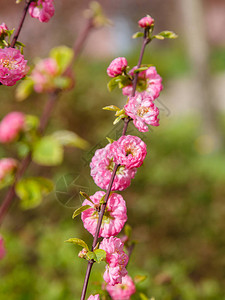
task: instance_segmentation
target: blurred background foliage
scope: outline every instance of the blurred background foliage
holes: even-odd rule
[[[90,175],[89,162],[94,150],[105,145],[107,136],[116,138],[121,131],[121,123],[113,128],[113,114],[100,110],[104,106],[112,104],[122,106],[126,100],[119,90],[109,94],[106,87],[107,81],[106,68],[115,55],[127,57],[130,66],[136,65],[141,41],[132,41],[130,37],[137,30],[135,22],[149,12],[156,20],[156,30],[166,29],[173,30],[180,35],[180,40],[165,42],[157,42],[147,49],[143,63],[154,63],[163,78],[164,89],[158,103],[161,108],[161,126],[142,135],[131,124],[128,134],[139,135],[148,144],[148,155],[144,164],[139,170],[131,186],[123,194],[128,206],[128,222],[133,228],[133,236],[138,242],[132,255],[128,270],[131,275],[143,274],[148,276],[146,281],[138,285],[138,290],[146,293],[157,300],[225,300],[225,234],[225,204],[225,157],[223,139],[225,131],[224,112],[225,43],[223,26],[219,36],[214,12],[224,9],[224,1],[202,1],[209,54],[207,63],[210,73],[213,95],[212,99],[216,107],[215,117],[220,138],[219,148],[215,146],[213,133],[203,126],[204,112],[197,106],[201,100],[195,94],[191,80],[195,73],[185,40],[185,34],[182,28],[182,16],[179,9],[181,0],[139,1],[129,0],[102,4],[113,23],[121,25],[121,33],[115,33],[119,25],[109,28],[102,29],[92,35],[81,56],[74,66],[76,81],[75,89],[62,95],[55,109],[47,133],[63,128],[74,131],[87,140],[91,146],[87,152],[66,148],[64,163],[58,167],[41,167],[34,164],[28,170],[27,175],[53,178],[55,185],[55,192],[48,196],[38,208],[22,212],[16,200],[0,230],[5,239],[7,255],[0,263],[0,299],[21,300],[52,300],[79,299],[82,284],[86,269],[86,262],[76,257],[80,249],[63,242],[71,237],[79,237],[91,243],[92,238],[83,228],[80,219],[72,220],[73,210],[80,206],[82,200],[78,195],[80,186],[91,195],[99,189],[94,184]],[[20,40],[26,44],[25,54],[32,62],[35,54],[45,58],[51,47],[61,44],[71,45],[83,23],[81,12],[87,5],[88,1],[64,1],[56,0],[56,15],[49,24],[40,24],[28,18]],[[27,100],[21,103],[16,102],[14,97],[15,89],[1,86],[1,103],[0,119],[11,110],[16,110],[40,115],[46,99],[46,95],[33,95]],[[15,26],[13,16],[18,16],[19,7],[4,1],[0,14],[0,20]],[[94,267],[89,286],[89,294],[100,289],[98,281],[104,268],[102,264]],[[76,180],[75,186],[69,191],[62,184],[63,175]],[[4,147],[0,146],[0,157],[14,156],[14,149],[10,146]],[[63,190],[74,197],[69,202],[57,192]],[[3,190],[0,194],[1,200],[7,190]],[[35,47],[35,42],[40,40],[40,47]],[[44,27],[47,35],[42,36]],[[210,33],[214,24],[214,34]],[[191,24],[196,27],[200,24]],[[131,299],[140,299],[136,296]]]

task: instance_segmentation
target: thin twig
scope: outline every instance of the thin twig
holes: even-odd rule
[[[105,196],[104,203],[103,205],[102,203],[101,210],[99,216],[95,234],[94,237],[92,245],[92,252],[93,250],[97,244],[102,221],[109,197],[111,190],[116,174],[116,172],[119,166],[118,164],[115,164],[111,177],[109,185]],[[81,296],[81,300],[85,300],[86,293],[90,275],[94,261],[90,260],[88,263],[84,282]],[[144,37],[140,54],[139,60],[137,66],[138,69],[141,65],[141,64],[143,57],[145,48],[149,41],[147,37],[147,32],[145,29]],[[124,118],[124,125],[122,133],[122,135],[126,135],[127,130],[129,122],[132,119],[128,118]],[[138,77],[138,73],[135,73],[133,84],[132,96],[134,96],[135,95]]]

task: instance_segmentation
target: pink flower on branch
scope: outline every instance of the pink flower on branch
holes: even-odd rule
[[[110,285],[114,285],[120,283],[122,283],[122,280],[123,276],[127,275],[127,271],[126,268],[125,268],[128,262],[128,257],[126,253],[123,250],[124,245],[120,239],[115,237],[111,237],[108,239],[104,238],[102,242],[101,243],[99,248],[104,250],[105,252],[106,250],[106,262],[107,264],[105,272],[103,276],[104,280]]]
[[[142,165],[147,153],[147,148],[146,144],[138,137],[136,136],[126,135],[128,136],[123,136],[117,141],[112,143],[112,145],[113,151],[115,155],[115,159],[116,163],[123,165],[127,168],[129,169],[136,168],[140,167]]]
[[[5,48],[1,49],[0,47],[0,81],[3,85],[10,86],[14,85],[16,82],[25,76],[29,68],[27,66],[27,62],[28,61],[24,60],[24,56],[22,55],[18,49],[10,48]]]
[[[100,298],[99,294],[95,295],[94,296],[92,295],[91,294],[87,300],[100,300]]]
[[[99,237],[108,237],[117,235],[122,229],[124,225],[127,220],[127,213],[126,204],[123,198],[120,194],[112,193],[108,200],[100,230]],[[89,198],[94,202],[92,203],[86,198],[82,205],[89,205],[93,207],[88,209],[81,213],[81,218],[84,224],[84,227],[94,236],[95,234],[99,216],[100,201],[105,194],[103,191],[99,191]]]
[[[119,57],[117,58],[112,61],[107,69],[107,72],[108,76],[113,77],[117,77],[115,76],[121,75],[126,68],[127,66],[127,62],[126,58],[122,57]]]
[[[127,275],[123,277],[122,278],[122,282],[121,284],[117,284],[113,286],[108,284],[106,287],[106,289],[112,299],[113,300],[130,300],[130,298],[136,291],[136,289],[133,281],[131,277]]]
[[[0,236],[0,259],[1,259],[5,256],[6,252],[4,245],[4,241],[1,235]]]
[[[53,17],[55,10],[53,2],[53,0],[36,0],[30,4],[29,11],[31,17],[39,19],[40,22],[47,22]]]
[[[159,95],[163,87],[162,84],[162,79],[160,75],[157,72],[155,67],[152,66],[145,70],[138,73],[137,90],[139,92],[146,92],[152,97],[152,101],[153,100],[160,96]],[[123,88],[123,94],[129,96],[133,95],[132,94],[132,90],[133,90],[132,84],[129,85]],[[129,73],[129,75],[134,76],[134,70],[138,67],[134,67]]]
[[[97,150],[94,155],[90,164],[91,171],[91,175],[98,186],[103,189],[107,189],[109,184],[110,180],[115,164],[115,158],[114,150],[112,144],[108,144],[106,147]],[[136,173],[137,169],[135,168],[129,169],[122,165],[118,167],[114,181],[112,187],[112,191],[118,190],[121,191],[127,188],[130,184]]]
[[[23,113],[19,112],[12,112],[10,113],[4,117],[0,124],[0,142],[3,143],[7,143],[12,142],[17,139],[17,138],[19,134],[23,129],[25,124],[25,116]]]
[[[144,17],[138,21],[139,26],[143,28],[149,27],[153,25],[154,24],[154,20],[151,16],[147,15],[148,16]]]
[[[146,132],[149,130],[147,125],[158,126],[159,126],[159,121],[158,117],[159,113],[159,109],[155,106],[151,96],[148,93],[144,92],[142,93],[138,93],[133,97],[129,97],[128,103],[126,104],[124,108],[127,115],[131,117],[136,128],[141,132]]]
[[[17,167],[17,161],[11,158],[2,158],[4,159],[0,159],[0,184],[2,180],[7,176],[14,172],[14,171]]]

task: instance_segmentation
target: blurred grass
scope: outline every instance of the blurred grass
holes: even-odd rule
[[[200,136],[198,115],[176,118],[172,115],[169,117],[161,116],[161,126],[144,135],[140,134],[148,146],[148,155],[144,164],[139,170],[130,188],[122,193],[128,205],[128,222],[134,229],[134,238],[139,240],[128,268],[131,275],[148,274],[148,279],[137,288],[158,300],[225,300],[225,261],[224,257],[225,245],[225,209],[224,205],[225,189],[225,152],[204,155],[198,145]],[[63,242],[70,237],[79,237],[91,243],[91,236],[84,231],[80,220],[71,220],[73,210],[62,206],[53,193],[37,209],[25,212],[21,211],[16,203],[12,208],[1,231],[6,240],[7,254],[6,258],[0,262],[0,300],[63,300],[79,298],[86,267],[86,263],[77,257],[80,248]],[[72,130],[88,140],[93,146],[99,143],[107,143],[104,137],[111,134],[113,117],[111,113],[102,111],[101,107],[111,104],[122,106],[125,100],[119,91],[108,93],[106,89],[107,77],[105,71],[109,61],[91,61],[81,57],[76,66],[76,89],[65,94],[58,103],[48,130],[50,132],[60,128]],[[27,174],[53,177],[56,183],[61,175],[80,172],[87,182],[91,195],[98,189],[91,180],[89,167],[83,161],[90,155],[79,150],[67,149],[63,166],[52,168],[43,168],[32,165]],[[182,50],[166,49],[145,54],[145,62],[154,62],[161,74],[167,74],[165,79],[188,73],[188,65],[183,58]],[[33,96],[22,104],[14,103],[13,90],[2,87],[2,107],[1,116],[12,109],[40,114],[46,97]],[[89,288],[89,294],[99,289],[98,281],[104,269],[103,264],[94,267]],[[213,56],[215,71],[221,71],[219,60],[223,61],[224,56]],[[7,146],[7,148],[0,147],[1,156],[11,154],[12,148]],[[221,127],[225,134],[224,115],[221,113]],[[74,207],[78,207],[81,201],[78,196],[74,201]],[[128,58],[130,64],[136,62],[135,54]],[[130,125],[130,134],[138,134],[134,127]],[[131,299],[140,299],[136,296]]]

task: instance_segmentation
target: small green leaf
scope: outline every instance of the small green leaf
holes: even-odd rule
[[[124,108],[116,112],[115,116],[127,117],[126,116],[125,112]]]
[[[80,137],[75,133],[70,131],[64,130],[60,130],[62,131],[57,131],[54,133],[52,135],[53,138],[58,141],[61,145],[70,147],[74,147],[82,149],[86,149],[89,147],[89,143],[85,140]]]
[[[63,148],[59,142],[60,141],[56,140],[53,136],[45,136],[36,142],[33,149],[32,156],[33,160],[38,164],[46,166],[52,166],[60,164],[63,160]]]
[[[170,39],[174,39],[178,37],[179,36],[174,33],[175,32],[169,31],[163,31],[161,32],[155,36],[153,36],[153,38],[162,39],[166,38]]]
[[[128,224],[126,224],[124,229],[125,235],[129,238],[130,238],[132,233],[132,229],[130,225]]]
[[[123,118],[120,116],[118,117],[114,120],[113,125],[115,125]]]
[[[96,261],[98,263],[99,263],[106,258],[106,252],[104,250],[100,249],[96,249],[95,251],[94,249],[94,252],[96,256],[95,262]]]
[[[27,131],[31,130],[32,129],[37,129],[39,125],[39,121],[38,117],[31,115],[26,115],[25,120],[25,127]]]
[[[155,35],[151,38],[155,38],[159,40],[164,40],[165,38],[163,36],[159,35]]]
[[[137,275],[134,277],[134,281],[136,285],[137,284],[146,280],[147,276],[145,275]]]
[[[50,52],[50,57],[56,60],[59,70],[59,74],[62,74],[67,68],[72,61],[74,54],[73,50],[71,48],[64,46],[58,46],[60,47],[53,48]]]
[[[87,249],[89,252],[89,249],[87,245],[83,240],[76,238],[71,238],[65,241],[66,242],[73,243],[73,244],[81,246],[83,248]]]
[[[121,80],[120,76],[118,76],[113,78],[108,82],[107,87],[110,92],[118,86],[118,84]]]
[[[147,66],[143,66],[134,70],[134,73],[139,73],[139,72],[147,70],[149,67]]]
[[[91,199],[87,193],[80,191],[80,195],[84,197],[84,198],[88,200],[93,204],[95,203],[91,200]]]
[[[115,111],[119,111],[121,109],[119,108],[118,107],[114,105],[110,105],[110,106],[103,107],[103,110]]]
[[[87,255],[86,255],[88,259],[88,260],[92,260],[96,261],[97,258],[96,257],[95,253],[91,251],[87,252]]]
[[[140,299],[143,300],[149,300],[149,298],[143,293],[139,293]]]
[[[33,90],[34,82],[30,77],[28,77],[23,80],[22,79],[16,90],[15,96],[16,94],[16,98],[18,101],[22,101],[24,100],[31,94]]]
[[[82,206],[74,211],[72,218],[73,218],[73,219],[84,211],[92,207],[89,205],[85,205],[83,206]]]
[[[17,195],[21,200],[20,204],[23,209],[29,209],[33,208],[37,206],[41,203],[43,196],[47,195],[48,194],[53,190],[54,186],[51,180],[45,179],[47,178],[37,177],[33,177],[31,178],[22,179],[17,183],[15,191],[16,190]]]
[[[138,38],[139,37],[143,37],[144,35],[144,33],[142,32],[137,32],[133,34],[132,37],[134,39]]]
[[[63,90],[63,89],[67,89],[70,88],[72,79],[68,77],[62,76],[57,76],[59,77],[55,77],[54,80],[54,85],[55,87]]]
[[[108,137],[106,137],[107,141],[111,144],[115,141],[114,140]]]

